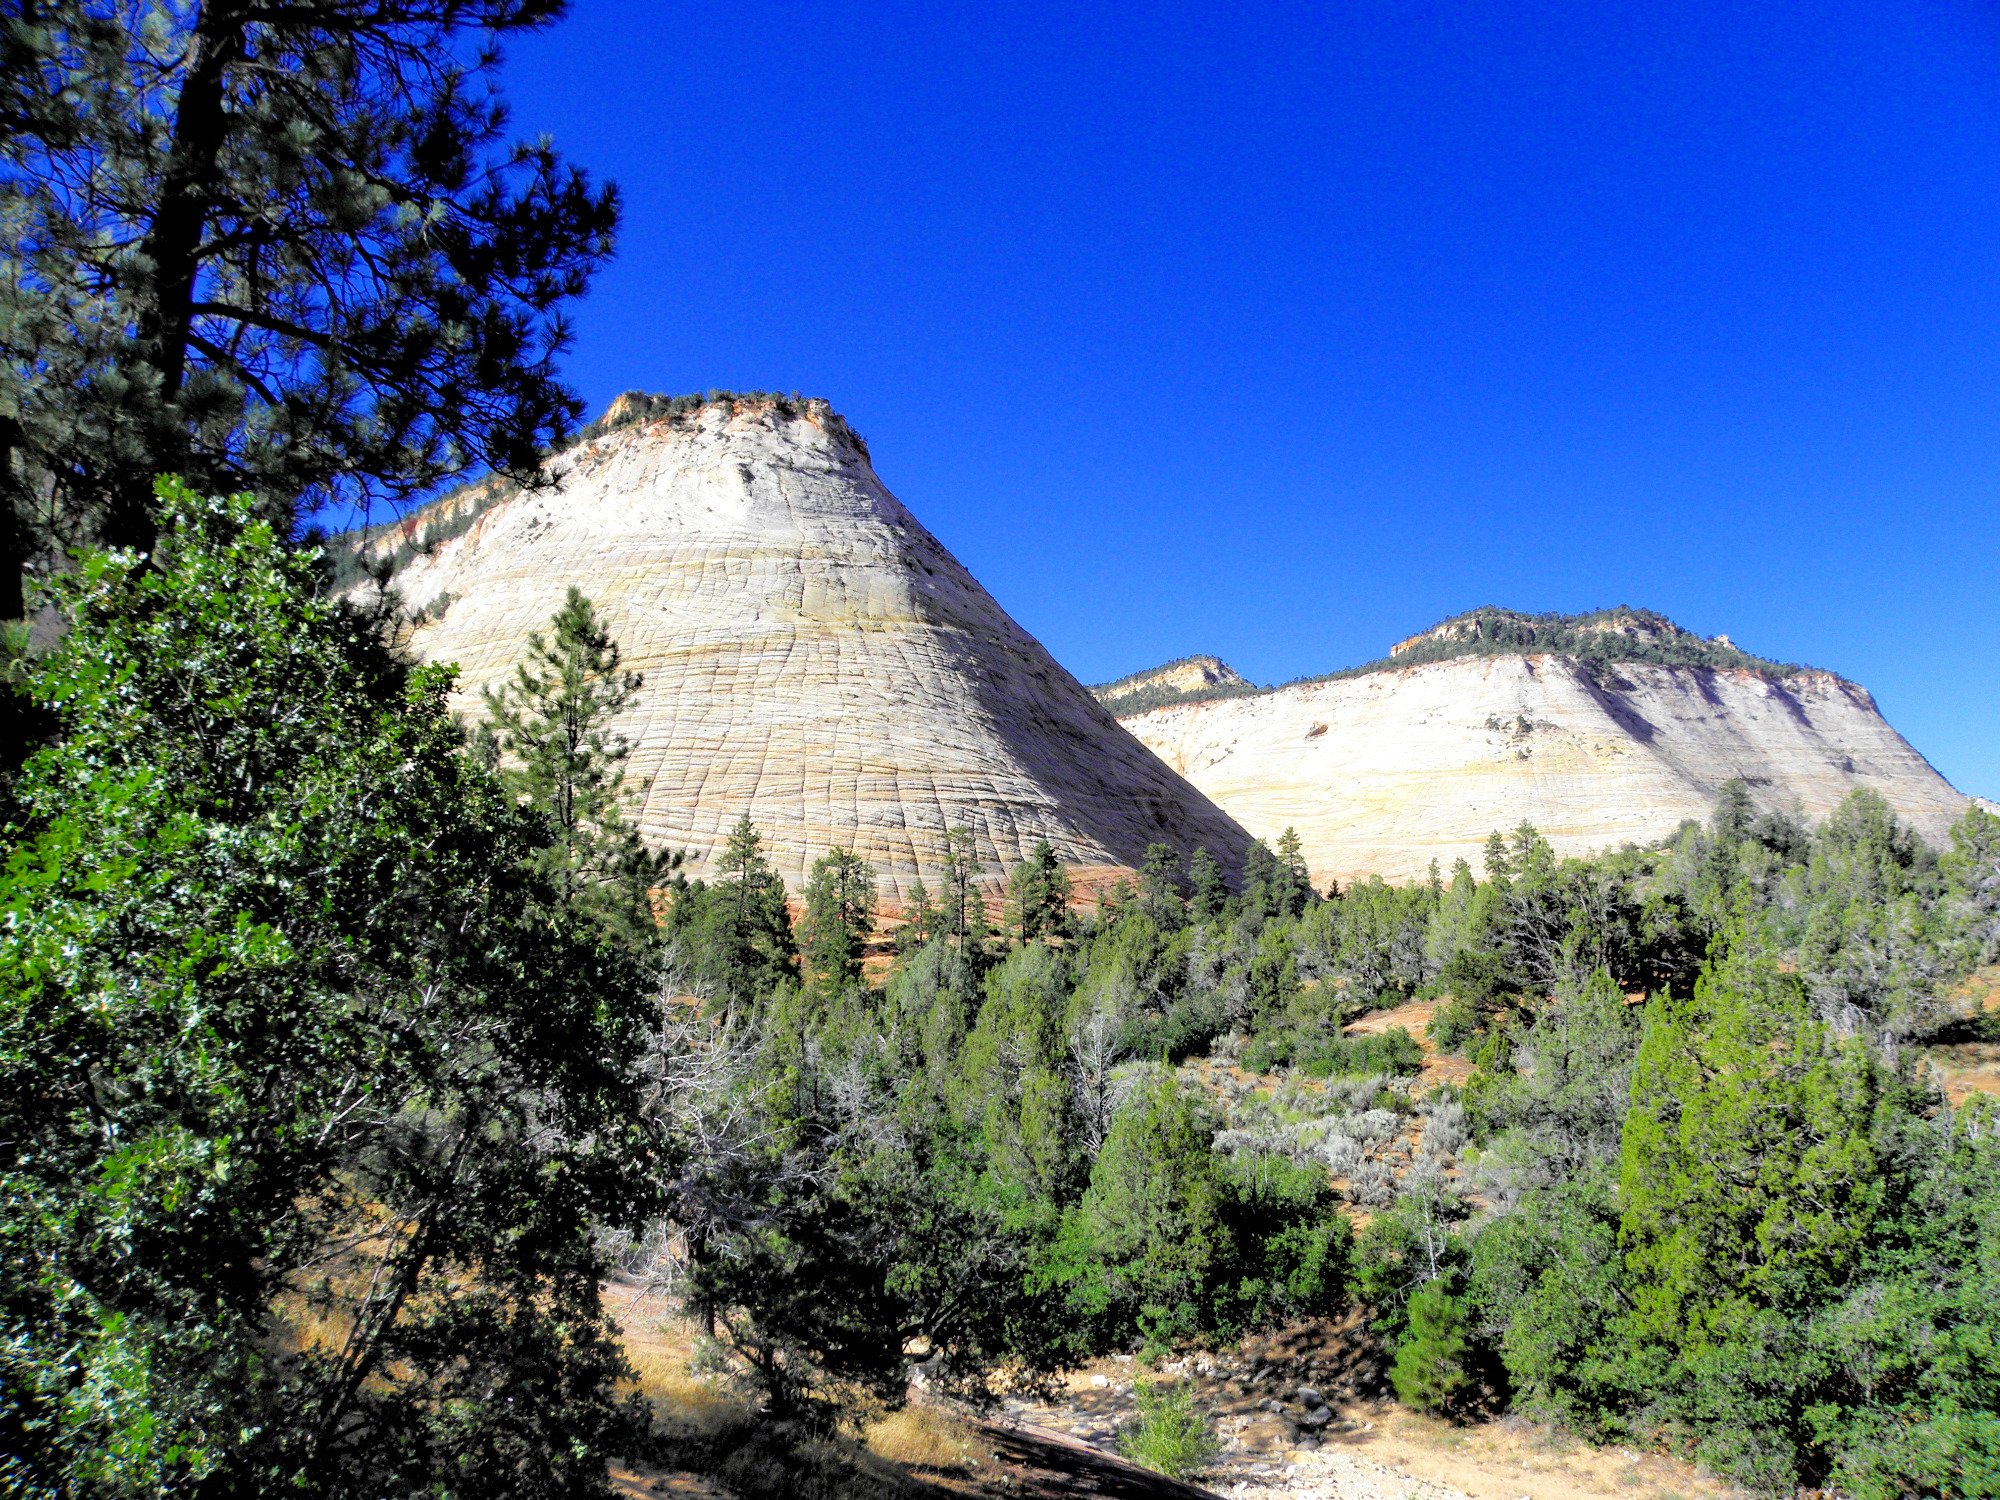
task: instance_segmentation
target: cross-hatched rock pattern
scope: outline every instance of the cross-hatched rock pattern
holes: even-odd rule
[[[970,827],[990,884],[1046,838],[1084,886],[1139,864],[1149,843],[1208,848],[1233,869],[1248,840],[1241,828],[1139,743],[998,604],[878,480],[864,447],[822,402],[720,401],[616,429],[550,459],[550,487],[515,494],[479,489],[447,499],[365,544],[375,555],[405,554],[392,582],[417,620],[411,644],[424,659],[458,663],[460,711],[478,717],[481,689],[506,677],[575,583],[591,598],[644,687],[619,728],[634,744],[627,773],[644,786],[637,822],[651,844],[688,850],[703,874],[741,814],[749,813],[774,864],[796,894],[812,861],[838,844],[874,864],[885,904],[900,903],[919,874],[936,891],[947,829]]]
[[[1376,874],[1395,881],[1422,878],[1434,858],[1447,876],[1459,857],[1478,867],[1487,835],[1530,821],[1566,855],[1666,837],[1686,818],[1708,819],[1724,782],[1741,777],[1760,806],[1820,818],[1856,788],[1874,789],[1934,845],[1969,803],[1883,718],[1868,691],[1829,673],[1807,670],[1774,680],[1750,670],[1626,663],[1594,665],[1558,654],[1514,654],[1457,659],[1287,687],[1258,695],[1175,705],[1125,718],[1126,727],[1258,836],[1269,839],[1293,825],[1317,882]]]

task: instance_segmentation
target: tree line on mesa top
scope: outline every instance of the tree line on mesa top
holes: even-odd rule
[[[1171,705],[1259,694],[1463,658],[1540,653],[1560,654],[1576,660],[1593,678],[1614,689],[1628,686],[1615,669],[1626,663],[1698,669],[1747,671],[1778,682],[1807,669],[1747,653],[1723,637],[1706,638],[1685,630],[1655,611],[1624,606],[1576,614],[1530,613],[1487,606],[1455,616],[1403,643],[1391,656],[1330,672],[1302,677],[1265,689],[1241,680],[1176,688],[1152,679],[1174,667],[1199,658],[1186,658],[1091,689],[1116,716],[1124,717]]]
[[[750,826],[705,883],[633,837],[609,717],[630,684],[584,601],[572,601],[472,735],[446,712],[450,672],[403,659],[387,613],[337,598],[299,525],[329,504],[399,503],[484,466],[528,486],[582,413],[556,374],[566,307],[609,252],[618,203],[544,145],[507,146],[491,44],[557,19],[555,0],[93,6],[52,0],[0,13],[0,607],[7,629],[0,894],[0,1482],[26,1495],[589,1494],[606,1489],[606,1458],[661,1443],[657,1411],[637,1399],[599,1288],[610,1269],[660,1278],[712,1335],[702,1363],[767,1393],[770,1429],[816,1433],[903,1395],[912,1360],[932,1388],[969,1394],[1110,1348],[1157,1352],[1363,1305],[1399,1395],[1450,1415],[1510,1406],[1592,1435],[1678,1447],[1762,1490],[1810,1483],[1861,1497],[1995,1489],[1996,1152],[1991,1107],[1942,1095],[1927,1050],[1985,1034],[1959,985],[1996,956],[2000,834],[1974,812],[1933,852],[1865,796],[1812,830],[1729,797],[1661,847],[1565,862],[1528,829],[1495,843],[1483,872],[1314,893],[1282,845],[1226,890],[1213,866],[1164,850],[1105,908],[1073,912],[1054,860],[1033,859],[999,931],[982,933],[964,849],[879,984],[864,971],[867,869],[822,861],[797,934]],[[1413,998],[1434,1002],[1426,1040],[1471,1064],[1462,1088],[1424,1087],[1420,1039],[1346,1023]],[[22,613],[30,575],[48,600],[39,637]]]

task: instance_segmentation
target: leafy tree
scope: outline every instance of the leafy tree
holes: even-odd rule
[[[1636,1015],[1606,971],[1599,970],[1577,994],[1563,997],[1544,1011],[1517,1044],[1513,1059],[1518,1069],[1482,1094],[1481,1111],[1496,1129],[1520,1131],[1530,1141],[1537,1181],[1576,1179],[1593,1166],[1617,1161],[1629,1103],[1631,1077],[1640,1032]]]
[[[803,944],[807,969],[816,985],[834,992],[860,980],[863,955],[874,928],[876,889],[872,866],[849,851],[836,847],[814,863],[808,879]]]
[[[316,595],[313,560],[288,550],[247,500],[207,501],[163,483],[164,537],[150,567],[125,554],[93,554],[56,588],[68,629],[28,685],[57,718],[57,738],[24,769],[0,894],[0,1198],[0,1451],[9,1490],[55,1494],[603,1494],[606,1451],[621,1429],[611,1387],[622,1366],[596,1290],[604,1271],[593,1227],[629,1222],[650,1199],[632,1068],[650,1013],[642,970],[548,878],[541,855],[547,828],[471,758],[448,709],[449,670],[409,668],[374,621]]]
[[[613,192],[595,188],[544,144],[502,147],[508,116],[494,88],[501,39],[541,29],[563,15],[562,0],[352,0],[339,6],[48,2],[10,7],[0,63],[0,258],[7,264],[0,323],[0,617],[21,614],[20,575],[31,554],[93,536],[144,548],[154,535],[153,476],[172,471],[206,488],[255,490],[284,530],[296,503],[399,501],[479,464],[528,480],[580,412],[553,365],[568,336],[562,312],[608,255],[618,213]]]
[[[1355,1252],[1354,1292],[1373,1311],[1372,1326],[1393,1346],[1400,1342],[1408,1327],[1410,1301],[1423,1286],[1441,1279],[1454,1286],[1462,1273],[1468,1251],[1454,1229],[1466,1216],[1465,1204],[1439,1178],[1433,1176],[1416,1179],[1388,1211],[1375,1217],[1358,1237]]]
[[[1472,1239],[1468,1296],[1481,1341],[1497,1347],[1517,1409],[1603,1435],[1626,1431],[1626,1417],[1653,1397],[1661,1377],[1657,1359],[1649,1366],[1627,1331],[1629,1296],[1620,1251],[1615,1167],[1600,1163],[1571,1178],[1528,1189],[1513,1210],[1499,1215]]]
[[[547,636],[535,632],[511,679],[484,694],[488,718],[482,734],[508,788],[551,822],[554,833],[538,864],[569,902],[602,918],[627,941],[643,944],[654,932],[653,894],[681,862],[678,852],[649,853],[628,815],[632,799],[622,771],[631,743],[611,727],[617,715],[629,708],[643,680],[639,674],[620,671],[620,653],[583,593],[572,584]]]

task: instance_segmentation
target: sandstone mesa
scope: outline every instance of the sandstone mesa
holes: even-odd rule
[[[898,904],[920,874],[936,890],[948,828],[970,826],[990,884],[1046,838],[1084,886],[1138,865],[1149,842],[1208,848],[1232,868],[1248,842],[1240,827],[1132,738],[1100,703],[1019,626],[881,483],[861,442],[824,402],[721,399],[655,412],[643,398],[621,398],[592,437],[548,460],[549,488],[523,492],[489,480],[368,536],[365,552],[397,566],[391,582],[416,619],[410,644],[422,658],[459,664],[458,707],[476,719],[481,689],[506,677],[575,583],[590,597],[644,687],[619,728],[634,744],[627,775],[644,786],[637,823],[652,845],[688,849],[701,875],[739,815],[750,814],[774,865],[796,893],[812,861],[838,844],[874,864],[885,904]]]

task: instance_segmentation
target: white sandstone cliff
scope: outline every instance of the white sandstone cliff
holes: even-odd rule
[[[1866,690],[1825,672],[1803,671],[1775,680],[1750,670],[1624,663],[1590,668],[1573,657],[1547,653],[1475,656],[1379,670],[1247,696],[1167,706],[1122,720],[1135,735],[1248,828],[1267,840],[1294,825],[1317,882],[1375,874],[1406,881],[1465,857],[1477,868],[1487,835],[1530,821],[1564,854],[1666,837],[1686,818],[1707,819],[1723,782],[1740,776],[1761,806],[1820,817],[1857,787],[1877,790],[1927,838],[1937,843],[1968,804],[1882,717]]]
[[[865,449],[823,402],[723,401],[620,426],[549,460],[553,488],[521,494],[488,485],[447,499],[367,542],[377,558],[427,534],[446,537],[405,558],[392,583],[419,620],[411,642],[421,657],[460,665],[459,707],[476,719],[481,688],[505,676],[575,583],[590,597],[645,686],[620,728],[635,744],[627,773],[646,786],[638,823],[651,844],[691,850],[699,874],[741,813],[751,815],[777,868],[796,892],[812,860],[839,844],[875,864],[885,903],[900,901],[919,872],[936,891],[947,829],[970,826],[991,880],[1047,839],[1083,880],[1138,864],[1154,840],[1188,851],[1204,844],[1232,867],[1247,839],[1238,826],[1143,748],[1007,614],[875,476]]]

